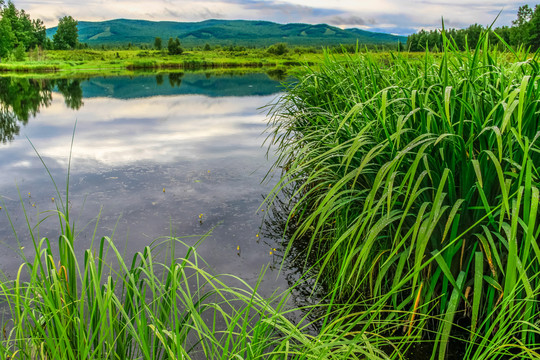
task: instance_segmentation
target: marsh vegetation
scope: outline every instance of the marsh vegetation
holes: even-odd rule
[[[538,138],[540,93],[538,55],[523,51],[504,53],[491,50],[487,33],[482,34],[476,48],[459,52],[454,41],[443,34],[444,46],[441,58],[435,58],[427,52],[421,64],[398,54],[384,64],[368,54],[337,61],[330,53],[319,70],[310,71],[272,108],[271,143],[278,148],[279,157],[275,166],[284,169],[282,179],[268,199],[269,203],[285,188],[294,200],[286,224],[294,229],[285,252],[295,253],[296,241],[304,248],[305,264],[317,269],[317,281],[325,284],[332,303],[357,304],[359,312],[348,319],[357,331],[375,331],[389,337],[405,353],[416,344],[431,344],[432,358],[445,359],[450,344],[461,348],[461,357],[469,359],[536,358],[539,344],[538,326],[540,285],[538,274],[540,250],[537,243],[539,234],[538,217]]]
[[[540,96],[538,55],[523,50],[500,52],[490,49],[488,35],[484,32],[475,48],[458,51],[453,41],[443,36],[443,53],[434,56],[428,52],[421,58],[407,54],[325,54],[322,65],[307,68],[268,109],[269,114],[267,146],[276,153],[274,168],[282,176],[265,200],[265,225],[260,234],[277,234],[281,242],[269,251],[284,261],[276,267],[293,269],[288,290],[265,297],[258,294],[264,274],[254,284],[232,275],[216,275],[198,254],[205,241],[189,240],[172,235],[155,241],[126,258],[109,236],[91,235],[91,243],[80,250],[69,202],[69,179],[65,189],[57,189],[55,209],[47,213],[57,218],[58,237],[40,237],[28,223],[34,254],[25,258],[15,278],[1,282],[1,294],[9,312],[0,348],[0,358],[191,359],[399,359],[404,358],[537,359],[540,347],[538,299],[540,295],[539,262],[539,146]]]

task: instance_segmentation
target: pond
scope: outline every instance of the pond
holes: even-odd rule
[[[276,100],[282,90],[279,82],[264,74],[224,75],[197,73],[172,73],[168,74],[144,74],[139,76],[48,79],[0,77],[0,113],[2,126],[0,130],[0,192],[3,202],[0,218],[0,270],[12,277],[21,263],[14,250],[20,246],[30,256],[33,250],[23,211],[23,204],[32,226],[58,205],[59,200],[53,183],[33,147],[43,159],[60,189],[64,194],[72,137],[73,141],[70,174],[70,207],[77,231],[76,245],[81,252],[89,245],[99,215],[98,236],[111,236],[120,249],[126,249],[126,256],[139,251],[156,239],[173,234],[177,236],[212,234],[199,246],[199,251],[215,272],[237,275],[254,285],[263,266],[270,266],[259,291],[268,296],[278,288],[287,288],[287,280],[278,276],[280,260],[273,250],[278,240],[260,231],[266,209],[259,207],[277,179],[263,180],[273,162],[265,147],[266,105]],[[51,217],[39,225],[39,237],[59,238],[58,218]],[[16,242],[6,211],[8,211],[21,244]],[[199,237],[186,238],[187,243],[195,243]]]

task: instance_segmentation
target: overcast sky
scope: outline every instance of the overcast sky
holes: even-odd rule
[[[297,22],[308,23],[326,23],[344,28],[356,27],[372,31],[377,31],[405,35],[415,32],[422,28],[431,29],[440,27],[442,16],[447,27],[462,28],[474,23],[489,25],[502,10],[495,26],[509,25],[516,17],[518,7],[528,2],[509,0],[475,0],[471,1],[457,0],[268,0],[149,0],[142,1],[132,0],[42,0],[38,1],[24,0],[12,0],[18,9],[24,9],[34,18],[41,18],[47,27],[55,26],[59,18],[65,15],[70,15],[80,21],[95,21],[119,18],[178,21],[199,21],[207,19],[233,19],[266,20],[281,23]],[[536,4],[529,2],[529,6]]]

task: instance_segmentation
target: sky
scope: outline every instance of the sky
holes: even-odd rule
[[[356,27],[361,29],[402,35],[407,35],[422,29],[430,30],[440,28],[442,17],[447,28],[464,28],[472,24],[477,23],[485,26],[489,25],[498,17],[495,26],[511,25],[516,16],[518,7],[528,2],[513,0],[407,0],[242,0],[93,0],[42,0],[38,1],[26,0],[11,0],[18,9],[24,9],[33,18],[41,18],[47,27],[56,26],[59,18],[68,14],[80,21],[97,21],[121,18],[160,21],[200,21],[208,19],[228,19],[264,20],[282,23],[296,22],[316,24],[324,23],[344,28]],[[534,7],[534,2],[528,5]]]

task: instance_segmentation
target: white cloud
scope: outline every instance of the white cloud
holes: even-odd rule
[[[126,166],[142,161],[151,161],[157,163],[167,163],[180,155],[184,158],[196,159],[204,155],[205,147],[207,143],[224,145],[235,142],[242,136],[242,144],[250,144],[257,148],[260,144],[260,128],[251,128],[254,123],[264,126],[264,115],[255,109],[268,104],[274,96],[254,97],[240,101],[235,97],[208,97],[200,95],[162,96],[140,99],[123,100],[107,98],[88,98],[84,100],[85,105],[77,111],[66,110],[63,97],[57,93],[53,93],[51,105],[40,111],[39,120],[45,124],[55,124],[41,128],[32,118],[30,122],[32,126],[23,131],[32,141],[43,157],[55,159],[60,165],[67,161],[66,146],[69,142],[70,134],[77,118],[77,126],[74,153],[74,160],[98,166]],[[33,150],[28,147],[25,141],[13,141],[10,147],[22,154],[26,152],[27,159],[13,158],[13,162],[6,161],[2,166],[22,166],[27,163],[34,157]],[[226,157],[228,153],[224,152],[220,156]]]
[[[235,19],[266,20],[284,23],[293,22],[319,23],[324,22],[343,27],[358,26],[367,29],[396,28],[409,29],[430,28],[440,26],[442,16],[456,27],[464,27],[472,23],[490,24],[501,10],[503,11],[496,25],[510,25],[516,14],[517,8],[526,2],[516,0],[502,1],[484,0],[469,1],[463,0],[412,0],[408,1],[396,0],[363,1],[351,0],[322,1],[318,0],[205,0],[201,1],[185,0],[129,1],[128,0],[112,1],[91,0],[86,2],[50,0],[41,1],[21,0],[15,2],[16,6],[25,9],[34,17],[38,17],[44,20],[47,26],[54,26],[61,15],[69,14],[80,20],[92,21],[119,18],[182,21],[198,21],[212,18]]]

